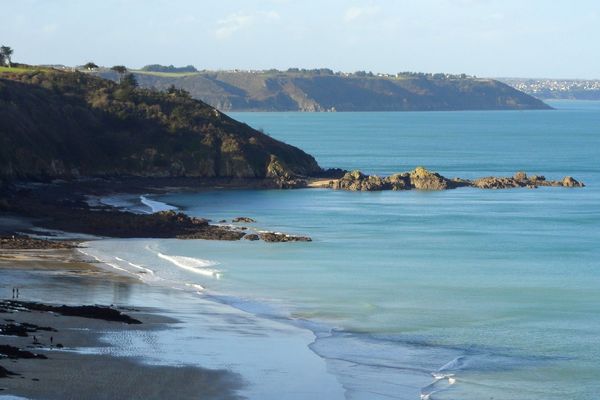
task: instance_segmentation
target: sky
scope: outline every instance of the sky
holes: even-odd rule
[[[90,60],[103,66],[122,65],[135,68],[148,64],[194,65],[199,69],[248,69],[326,68],[349,72],[360,70],[389,73],[405,71],[463,73],[485,77],[600,78],[600,0],[319,0],[91,0],[1,0],[3,17],[0,23],[0,43],[14,47],[14,61],[35,64],[81,65]]]

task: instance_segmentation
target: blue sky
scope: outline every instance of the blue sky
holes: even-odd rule
[[[367,70],[392,73],[403,71],[466,73],[479,76],[514,77],[600,78],[600,0],[374,0],[368,1],[314,0],[195,0],[11,0],[2,5],[3,17],[0,26],[0,42],[15,48],[14,60],[18,62],[76,65],[92,60],[101,65],[124,64],[132,68],[154,63],[182,65],[191,63],[201,69],[252,69],[300,67],[310,68],[325,67],[344,71]]]

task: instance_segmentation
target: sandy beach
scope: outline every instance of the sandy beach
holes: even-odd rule
[[[157,399],[172,398],[173,388],[177,388],[177,399],[235,399],[240,397],[235,393],[242,385],[242,380],[237,374],[222,370],[216,370],[187,365],[150,365],[135,357],[113,356],[109,345],[101,338],[108,334],[124,337],[139,336],[171,329],[176,320],[165,315],[164,311],[148,308],[128,308],[118,310],[138,320],[142,324],[130,324],[93,318],[61,315],[55,312],[31,311],[12,303],[12,288],[20,288],[20,300],[44,301],[44,292],[35,289],[35,280],[45,281],[49,289],[57,288],[55,280],[67,280],[70,285],[79,284],[83,287],[96,283],[124,286],[141,285],[136,280],[103,270],[85,260],[75,249],[12,250],[2,249],[0,253],[0,273],[3,277],[0,286],[0,297],[8,300],[0,301],[0,369],[0,398],[7,395],[36,399]],[[7,331],[12,327],[27,327],[27,331],[19,336]],[[64,293],[70,304],[76,304],[78,299],[70,293]],[[22,356],[9,355],[11,349],[27,352]],[[48,303],[56,304],[55,298]]]

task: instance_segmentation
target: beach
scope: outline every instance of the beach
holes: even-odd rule
[[[155,399],[169,398],[198,399],[276,398],[281,394],[288,394],[289,398],[301,399],[316,393],[328,393],[329,398],[343,398],[343,391],[333,376],[328,373],[322,360],[309,350],[308,346],[314,338],[311,332],[273,321],[264,321],[250,314],[200,297],[197,288],[171,288],[166,285],[152,285],[87,257],[76,249],[3,249],[0,257],[1,291],[4,301],[12,302],[12,288],[19,288],[19,301],[32,301],[40,304],[76,306],[98,304],[110,307],[142,322],[132,325],[124,323],[35,311],[0,312],[0,323],[19,325],[24,323],[51,329],[31,332],[25,337],[0,335],[0,345],[7,345],[47,357],[47,359],[0,359],[0,364],[10,375],[0,379],[0,397],[10,395],[33,399],[130,399],[134,398]],[[305,387],[306,381],[317,383],[316,387]],[[261,357],[246,352],[252,347]]]
[[[3,324],[37,326],[44,330],[32,329],[25,337],[0,335],[0,345],[12,346],[47,358],[43,359],[33,358],[0,358],[0,364],[10,375],[0,380],[0,396],[7,394],[29,398],[62,399],[170,398],[173,394],[173,387],[177,388],[177,398],[197,400],[199,392],[206,399],[235,399],[240,397],[234,392],[242,386],[241,377],[228,371],[206,369],[195,366],[169,366],[144,364],[139,357],[119,357],[110,354],[110,344],[101,339],[108,334],[126,338],[133,335],[159,334],[161,330],[172,329],[171,325],[177,321],[154,309],[132,308],[122,311],[142,322],[134,325],[92,318],[61,315],[53,312],[29,311],[20,308],[16,302],[16,309],[7,310],[0,307],[0,316]],[[31,283],[37,279],[47,280],[54,290],[52,301],[56,300],[61,290],[57,281],[68,281],[69,285],[94,286],[94,281],[101,281],[103,285],[117,285],[121,287],[140,284],[132,279],[103,270],[87,262],[74,250],[2,250],[0,257],[0,267],[3,278],[0,289],[4,298],[11,298],[12,286],[20,289],[19,299],[31,299],[42,302],[45,294],[36,290]],[[64,293],[65,302],[77,304],[77,297]]]

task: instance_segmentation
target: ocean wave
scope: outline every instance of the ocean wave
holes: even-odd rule
[[[172,263],[172,264],[176,266],[194,273],[219,279],[221,275],[220,271],[216,269],[208,268],[209,267],[219,264],[213,261],[189,257],[181,256],[176,256],[168,255],[158,252],[157,256]]]
[[[152,200],[143,195],[139,197],[141,203],[146,206],[150,208],[152,213],[154,213],[164,211],[171,211],[178,210],[178,208],[176,207],[163,202],[155,201],[157,200]]]

